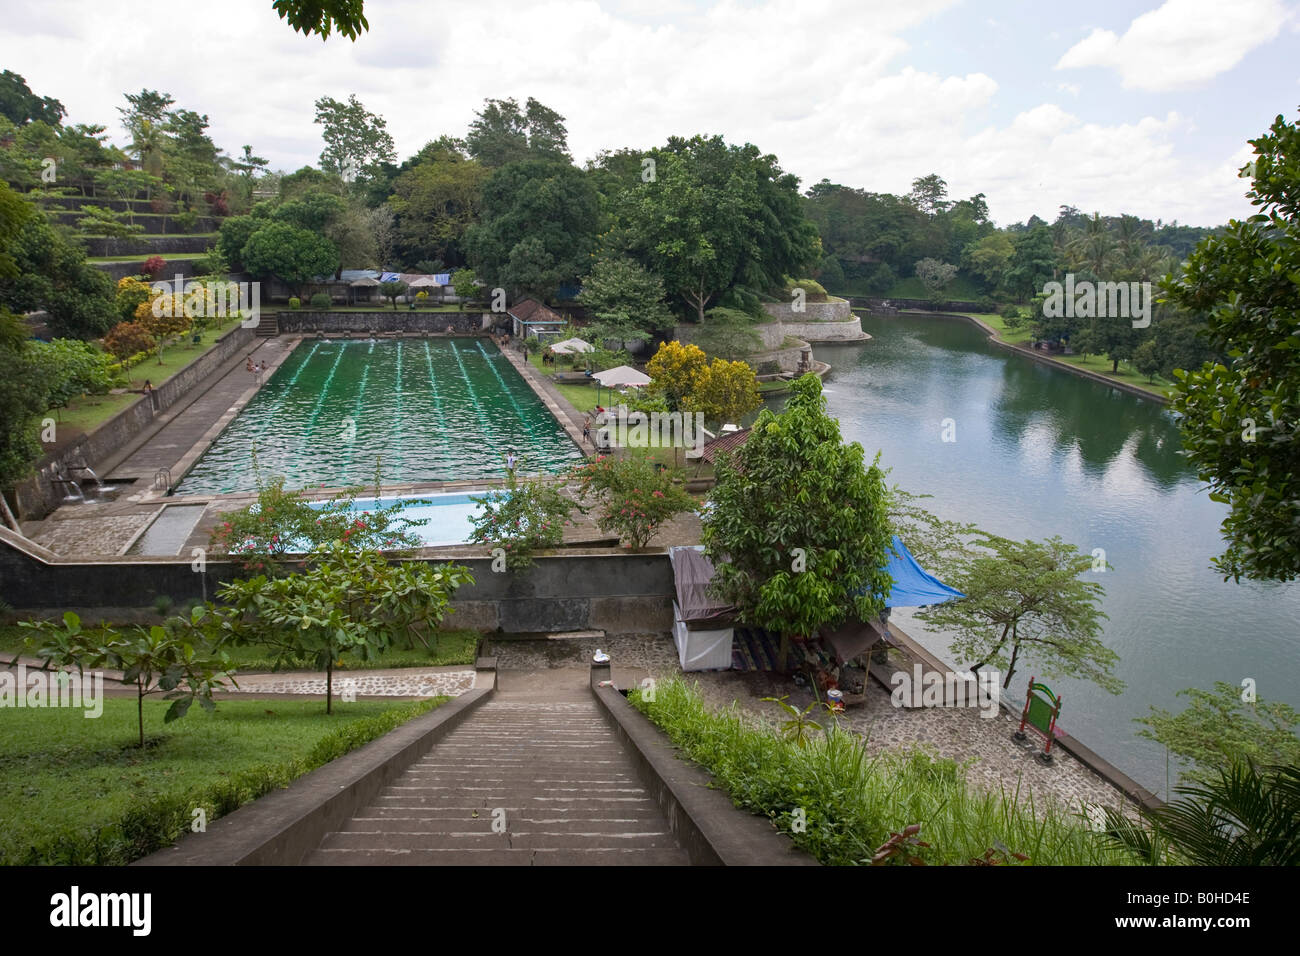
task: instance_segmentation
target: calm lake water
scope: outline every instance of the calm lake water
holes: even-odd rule
[[[1166,407],[998,349],[975,327],[959,319],[863,317],[862,326],[874,339],[857,345],[816,345],[813,353],[834,368],[824,387],[830,412],[839,419],[844,439],[862,443],[869,458],[879,449],[891,483],[935,496],[927,506],[945,518],[973,522],[987,531],[1018,539],[1061,536],[1087,554],[1101,547],[1114,570],[1088,576],[1106,587],[1104,641],[1121,656],[1117,672],[1128,687],[1118,698],[1080,680],[1047,681],[1064,699],[1060,725],[1150,789],[1167,795],[1165,749],[1137,737],[1134,719],[1153,705],[1181,710],[1177,690],[1254,678],[1259,696],[1300,707],[1300,585],[1224,583],[1208,564],[1222,550],[1218,527],[1227,507],[1212,501],[1180,455],[1179,429]],[[893,617],[907,632],[947,658],[946,641],[903,612]],[[1011,692],[1021,701],[1032,664],[1019,664]],[[956,442],[942,442],[943,419],[954,421]]]

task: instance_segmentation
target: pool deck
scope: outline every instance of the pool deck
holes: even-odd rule
[[[558,390],[552,382],[529,362],[517,348],[502,347],[498,344],[501,352],[548,409],[576,446],[588,457],[595,454],[594,443],[584,443],[582,436],[582,425],[589,414],[575,408]]]

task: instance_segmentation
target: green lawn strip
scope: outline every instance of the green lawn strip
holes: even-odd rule
[[[140,390],[147,379],[156,388],[199,358],[215,345],[217,339],[232,328],[228,322],[222,329],[209,329],[202,333],[200,343],[194,345],[188,337],[163,349],[161,360],[155,355],[127,371],[129,381],[128,388]],[[72,401],[67,408],[47,410],[46,415],[55,419],[60,428],[89,432],[141,398],[137,391],[122,394],[86,395]]]
[[[931,846],[911,849],[929,865],[964,865],[1000,844],[1029,857],[1029,865],[1121,865],[1133,862],[1125,852],[1110,847],[1088,828],[1081,809],[1034,801],[1029,794],[983,791],[967,782],[965,771],[954,762],[921,751],[866,756],[860,737],[846,732],[815,733],[803,749],[782,737],[773,724],[743,715],[737,707],[715,712],[679,677],[658,683],[652,702],[634,690],[628,700],[656,724],[683,753],[709,771],[738,807],[763,817],[826,865],[862,865],[894,833],[920,823],[919,838]],[[824,713],[815,719],[826,725],[830,720]]]
[[[87,719],[79,708],[7,709],[0,721],[0,864],[123,865],[166,846],[191,829],[195,808],[203,808],[210,822],[377,737],[448,700],[337,703],[334,715],[325,715],[322,700],[220,701],[212,714],[195,707],[183,719],[164,725],[167,700],[145,700],[146,749],[132,746],[136,730],[136,700],[110,698],[99,719]]]
[[[601,402],[611,402],[610,394],[617,398],[617,393],[613,393],[608,389],[598,389],[595,384],[563,384],[552,381],[553,385],[562,396],[581,413],[592,413],[598,402],[598,396]],[[554,368],[542,365],[540,352],[529,355],[527,360],[535,368],[549,379]]]
[[[391,304],[385,300],[383,303],[373,303],[369,305],[332,305],[325,311],[339,313],[367,313],[386,312],[409,313],[413,311],[417,314],[425,313],[452,314],[480,314],[462,311],[455,305],[422,306],[412,311],[406,304],[400,304],[395,311]],[[309,299],[300,299],[301,305],[296,311],[284,303],[277,303],[273,310],[287,312],[302,311],[315,312],[310,306]],[[432,331],[442,331],[440,328]]]
[[[367,661],[349,653],[342,656],[340,670],[363,670],[471,665],[475,662],[480,634],[476,630],[447,628],[436,632],[428,648],[418,645],[412,648],[394,648]],[[277,663],[274,654],[262,645],[227,648],[227,652],[239,671],[301,670],[316,670],[314,662],[307,658],[291,657]],[[24,646],[24,639],[32,633],[16,625],[0,626],[0,657],[9,661],[16,655],[32,656],[32,651]]]
[[[1156,376],[1153,382],[1148,382],[1145,377],[1136,371],[1128,361],[1120,361],[1118,374],[1111,372],[1112,362],[1103,356],[1066,355],[1042,353],[1042,357],[1061,364],[1069,365],[1102,375],[1109,379],[1135,387],[1147,392],[1169,398],[1174,393],[1174,384],[1160,376]],[[1028,346],[1032,345],[1032,335],[1027,323],[1016,330],[1008,330],[1002,317],[995,314],[969,313],[957,313],[978,319],[996,330],[998,338],[1010,344]]]

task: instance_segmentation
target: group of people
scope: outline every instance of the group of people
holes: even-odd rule
[[[246,364],[246,370],[259,376],[266,371],[268,367],[266,361],[260,361],[255,363],[250,355],[247,359]]]

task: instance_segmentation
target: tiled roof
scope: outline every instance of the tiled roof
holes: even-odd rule
[[[535,299],[529,298],[516,304],[507,310],[508,314],[520,321],[544,321],[560,323],[565,322],[564,318]]]
[[[739,430],[721,435],[705,444],[701,454],[702,460],[709,464],[715,464],[717,454],[731,452],[740,447],[747,441],[751,433],[749,428]]]

